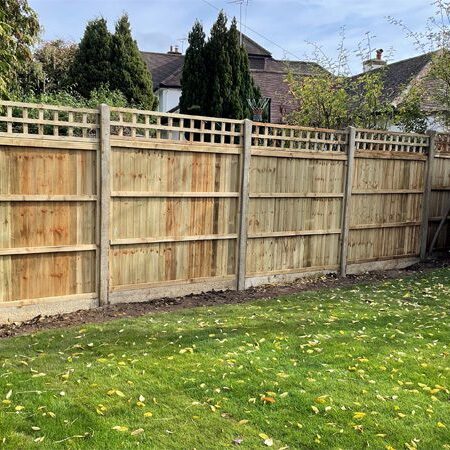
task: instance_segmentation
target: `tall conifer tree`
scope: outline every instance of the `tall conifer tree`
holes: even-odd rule
[[[221,11],[211,30],[210,37],[205,47],[205,56],[206,78],[208,90],[205,100],[204,109],[204,114],[215,117],[230,117],[225,104],[231,92],[232,84],[232,70],[228,48],[228,41],[227,18],[223,11]]]
[[[111,36],[107,28],[107,21],[103,18],[88,22],[82,39],[77,50],[71,70],[71,77],[76,89],[83,97],[88,98],[92,90],[109,84],[111,73]]]
[[[182,113],[241,119],[250,117],[251,111],[247,100],[260,97],[259,91],[255,86],[250,72],[247,52],[240,44],[240,38],[235,18],[228,30],[226,15],[221,11],[211,30],[210,38],[205,45],[204,40],[204,34],[201,25],[196,22],[189,36],[189,47],[187,51],[183,68],[182,87],[182,94],[180,102],[180,109]]]
[[[224,117],[232,117],[237,119],[241,119],[245,117],[244,111],[247,99],[242,97],[242,87],[244,76],[242,72],[242,54],[240,46],[240,36],[237,27],[236,19],[234,18],[229,29],[227,47],[231,68],[231,77],[232,81],[229,96],[225,99],[224,106]]]
[[[120,90],[131,104],[150,109],[154,109],[157,103],[156,98],[153,93],[151,74],[148,70],[141,56],[136,42],[133,38],[131,32],[131,27],[127,15],[123,15],[116,24],[115,32],[112,39],[112,51],[111,64],[113,68],[110,80],[110,88]]]
[[[180,100],[180,112],[184,114],[199,114],[203,112],[204,108],[206,89],[205,50],[205,34],[202,26],[200,22],[196,21],[188,37],[188,47],[186,51],[183,67],[182,78],[181,82],[182,86],[182,94]]]

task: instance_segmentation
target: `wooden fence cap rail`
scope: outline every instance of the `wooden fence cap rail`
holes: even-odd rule
[[[363,132],[363,133],[382,134],[399,136],[412,137],[419,137],[428,139],[430,135],[426,134],[414,133],[410,132],[392,131],[386,130],[374,129],[356,128],[356,133]]]
[[[254,122],[253,120],[252,124],[253,126],[262,127],[281,128],[288,129],[292,129],[301,131],[318,132],[322,132],[340,134],[347,134],[347,129],[329,129],[325,128],[307,127],[293,125],[283,124],[278,124],[263,122]]]
[[[128,113],[142,115],[147,115],[159,117],[163,117],[183,119],[188,119],[205,121],[230,123],[234,124],[238,124],[242,125],[244,121],[243,120],[239,120],[223,118],[205,116],[191,115],[187,115],[175,113],[171,113],[156,111],[146,110],[142,110],[131,108],[127,108],[111,107],[110,109],[111,113]]]
[[[99,114],[99,110],[97,109],[86,108],[72,107],[56,105],[37,103],[30,103],[10,101],[0,100],[0,106],[8,106],[21,108],[38,109],[42,109],[52,111],[60,111],[78,113]]]

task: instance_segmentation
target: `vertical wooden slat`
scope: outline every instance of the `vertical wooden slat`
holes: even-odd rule
[[[53,125],[53,134],[54,136],[58,136],[59,132],[59,126],[57,125]],[[53,113],[53,119],[56,123],[59,119],[59,114],[57,110],[56,109]]]
[[[187,122],[185,118],[184,121],[184,127],[186,127],[186,121],[189,129],[193,129],[194,127],[194,120],[188,119]],[[191,142],[195,141],[194,140],[194,132],[189,132],[188,134],[187,132],[188,140]],[[186,133],[185,134],[186,136]]]
[[[350,208],[353,174],[354,167],[355,145],[355,139],[356,131],[354,127],[349,127],[348,132],[348,146],[346,166],[346,171],[343,202],[342,209],[341,245],[340,264],[340,276],[346,276],[347,266],[348,243],[350,216]]]
[[[109,303],[109,283],[110,275],[109,264],[110,242],[110,211],[111,189],[110,159],[111,157],[110,132],[110,107],[103,103],[100,107],[100,155],[101,153],[99,184],[97,187],[97,191],[100,196],[100,224],[96,224],[100,227],[99,269],[98,271],[99,281],[98,285],[99,291],[99,301],[100,305],[105,305]]]
[[[205,142],[204,138],[205,132],[205,122],[206,121],[202,120],[200,122],[200,142]]]
[[[424,260],[426,256],[426,252],[428,233],[428,229],[429,211],[432,182],[433,165],[436,151],[436,131],[428,131],[429,139],[429,145],[425,173],[424,191],[422,205],[422,212],[420,246],[420,259]]]
[[[11,133],[13,132],[12,115],[12,108],[13,107],[9,106],[7,108],[7,120],[8,118],[7,125],[7,133]]]
[[[118,115],[119,117],[119,121],[120,125],[118,131],[118,136],[122,137],[123,135],[123,113],[121,112],[120,111]]]
[[[175,132],[171,130],[168,130],[167,133],[167,139],[174,139]],[[173,125],[173,121],[172,117],[169,117],[167,121],[168,123],[167,122],[168,127],[172,127]]]
[[[87,124],[87,113],[83,113],[82,116],[82,122],[83,124]],[[87,128],[83,127],[82,130],[82,137],[85,138],[87,137]]]
[[[251,143],[252,123],[249,119],[245,119],[243,125],[244,136],[243,141],[243,147],[241,157],[241,175],[240,196],[239,219],[238,247],[237,270],[237,290],[245,290],[246,260],[247,246],[248,224],[249,187],[249,175],[251,155]]]
[[[38,114],[39,122],[40,122],[38,125],[38,134],[42,136],[44,133],[44,126],[42,123],[44,119],[44,108],[43,110],[42,108],[38,110]]]
[[[74,122],[74,114],[72,111],[68,113],[68,120],[69,124],[68,129],[68,135],[69,137],[73,137],[73,126],[70,126],[70,124]]]
[[[24,119],[28,119],[28,108],[26,107],[24,107],[22,113],[23,120]],[[27,135],[29,133],[28,124],[29,123],[23,123],[23,134]]]
[[[150,138],[150,130],[147,128],[145,128],[144,133],[145,138],[148,139]],[[150,125],[150,117],[147,113],[145,116],[145,125]]]
[[[450,214],[450,203],[447,208],[448,209],[445,209],[441,220],[435,232],[435,234],[430,244],[429,250],[429,254],[431,255],[436,244],[438,240],[440,233],[442,230],[447,219]]]
[[[137,119],[137,115],[136,113],[132,113],[131,131],[131,136],[132,138],[136,138],[136,133]]]

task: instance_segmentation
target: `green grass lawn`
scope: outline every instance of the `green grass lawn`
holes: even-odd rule
[[[145,448],[210,449],[239,446],[243,448],[360,449],[450,449],[450,324],[450,269],[439,269],[426,274],[372,285],[303,293],[268,301],[255,301],[244,305],[193,309],[85,326],[81,329],[54,330],[0,341],[0,447],[12,449],[35,448],[78,448],[101,449]]]

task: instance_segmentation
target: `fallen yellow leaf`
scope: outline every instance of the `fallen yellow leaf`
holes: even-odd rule
[[[140,428],[138,429],[137,429],[131,432],[132,437],[133,436],[141,434],[144,432],[144,429]]]
[[[317,404],[318,403],[322,404],[326,402],[326,401],[329,396],[327,395],[323,395],[318,397],[314,400]]]

